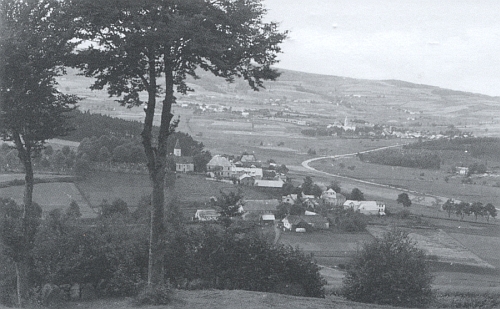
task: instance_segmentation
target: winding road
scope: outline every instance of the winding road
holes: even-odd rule
[[[398,187],[393,185],[382,184],[370,181],[363,180],[346,176],[339,175],[318,170],[308,165],[312,162],[327,159],[333,159],[356,156],[358,154],[360,154],[378,151],[390,148],[395,148],[403,146],[398,144],[379,148],[352,153],[313,158],[302,162],[302,167],[315,174],[326,176],[334,177],[338,179],[344,179],[352,183],[361,184],[366,188],[371,189],[370,195],[373,195],[393,200],[398,193],[407,192],[414,203],[427,206],[435,206],[440,203],[442,203],[448,199],[447,197],[438,196]],[[373,188],[377,188],[377,190],[373,190]]]

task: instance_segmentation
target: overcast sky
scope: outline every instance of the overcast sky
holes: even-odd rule
[[[290,30],[290,38],[282,44],[283,53],[278,57],[281,61],[276,67],[307,72],[366,79],[394,79],[492,95],[500,96],[500,0],[283,0],[262,0],[268,10],[267,19],[280,22],[280,29]]]

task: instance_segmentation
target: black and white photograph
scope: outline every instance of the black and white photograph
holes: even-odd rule
[[[491,309],[500,307],[500,1],[492,0],[99,0],[0,0],[0,308],[111,309],[135,308],[198,309],[463,308]]]

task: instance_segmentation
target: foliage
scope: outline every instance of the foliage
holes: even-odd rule
[[[412,202],[407,193],[401,193],[398,195],[397,202],[399,204],[403,204],[404,207],[410,207],[412,203]]]
[[[363,154],[358,157],[364,162],[395,166],[399,166],[426,169],[440,169],[441,159],[437,153],[430,151],[424,150],[402,149],[404,150],[390,149],[387,149]]]
[[[48,221],[42,226],[37,236],[36,245],[33,250],[33,260],[36,270],[35,283],[42,285],[48,282],[58,285],[75,283],[90,284],[97,288],[100,296],[116,296],[135,295],[144,282],[147,272],[148,240],[148,233],[143,227],[127,225],[124,221],[113,219],[100,219],[95,226],[87,226],[73,223],[62,217],[59,223],[61,228],[55,230]]]
[[[80,211],[80,205],[74,200],[72,200],[70,204],[69,202],[69,206],[67,210],[66,211],[66,216],[69,218],[76,219],[81,217],[82,215],[82,213]]]
[[[350,194],[347,195],[347,198],[351,200],[359,201],[363,201],[365,200],[364,193],[358,188],[353,188]]]
[[[336,181],[332,181],[327,187],[327,191],[328,189],[332,189],[337,193],[341,193],[341,191],[340,182]]]
[[[120,198],[114,200],[110,205],[107,200],[103,200],[101,204],[99,206],[101,209],[101,215],[104,217],[112,217],[118,215],[128,215],[129,212],[127,203],[121,199],[118,199]]]
[[[368,223],[368,219],[365,215],[355,211],[350,208],[345,210],[342,206],[334,208],[334,220],[336,225],[342,230],[346,232],[357,232],[364,231]]]
[[[133,303],[138,306],[151,305],[157,306],[161,305],[165,305],[169,304],[172,300],[174,293],[173,289],[171,285],[167,283],[168,284],[161,284],[154,286],[147,286],[141,290],[137,296],[134,299]]]
[[[489,158],[497,158],[498,154],[500,151],[500,138],[484,137],[470,137],[468,138],[458,138],[446,140],[441,139],[439,140],[427,141],[420,143],[414,143],[403,147],[407,148],[433,150],[435,151],[439,150],[451,150],[463,152],[467,151],[469,153],[474,157]]]
[[[254,233],[236,233],[229,229],[221,229],[213,225],[207,225],[200,229],[187,229],[176,233],[170,240],[169,245],[171,249],[167,251],[169,255],[168,261],[165,265],[167,274],[170,274],[170,279],[175,285],[222,289],[239,289],[257,291],[277,292],[278,285],[282,287],[289,285],[290,289],[280,288],[279,292],[288,293],[293,292],[303,296],[316,297],[324,297],[324,282],[319,273],[319,267],[312,261],[311,257],[306,255],[299,250],[286,246],[275,246]],[[291,288],[297,286],[301,288]]]
[[[362,250],[355,256],[348,266],[343,285],[342,293],[347,299],[360,302],[412,307],[424,306],[430,303],[433,297],[431,286],[433,278],[426,263],[426,256],[423,250],[417,248],[415,242],[411,240],[406,232],[395,229],[386,233],[384,237],[364,246]]]
[[[241,190],[236,191],[238,192],[231,191],[226,194],[221,190],[218,198],[213,202],[213,206],[217,208],[222,217],[226,217],[230,218],[232,217],[241,216],[242,214],[240,210],[241,209],[243,196]]]
[[[28,1],[5,0],[0,3],[0,19],[1,23],[0,48],[0,137],[5,140],[14,142],[18,156],[23,166],[26,179],[21,218],[15,218],[19,224],[22,235],[16,248],[20,249],[16,254],[18,306],[22,306],[22,300],[27,298],[30,283],[29,276],[31,269],[29,259],[30,251],[37,226],[36,209],[32,200],[34,181],[32,160],[40,155],[46,140],[65,135],[70,129],[67,120],[67,113],[73,109],[78,97],[61,93],[57,88],[56,77],[65,74],[62,61],[71,51],[76,43],[71,41],[73,37],[68,25],[63,22],[65,15],[65,2],[48,0]]]
[[[141,135],[151,181],[153,185],[151,227],[150,267],[148,284],[160,283],[164,225],[164,177],[166,169],[166,158],[169,153],[167,140],[177,126],[179,120],[173,120],[172,106],[175,102],[174,89],[183,94],[191,90],[185,80],[189,75],[197,79],[196,69],[200,68],[232,82],[235,77],[243,77],[254,91],[263,88],[263,80],[275,80],[279,75],[278,71],[270,67],[277,62],[276,56],[280,51],[279,45],[286,37],[286,33],[279,33],[277,24],[264,22],[263,17],[266,12],[260,1],[227,1],[209,2],[201,0],[191,1],[119,1],[119,5],[105,1],[84,0],[73,2],[74,20],[80,28],[77,39],[95,42],[99,47],[91,45],[88,49],[79,51],[74,60],[74,66],[82,70],[86,76],[96,77],[91,89],[107,89],[110,96],[116,96],[121,105],[130,107],[144,105],[145,117]],[[164,95],[161,108],[160,127],[157,135],[153,135],[153,121],[157,107],[158,95]],[[141,99],[141,92],[147,92],[147,102]],[[163,88],[160,82],[160,76],[164,77]]]

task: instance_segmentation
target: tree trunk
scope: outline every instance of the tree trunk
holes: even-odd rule
[[[36,221],[37,220],[33,202],[34,176],[31,158],[32,154],[32,148],[28,141],[23,143],[20,134],[13,134],[16,148],[18,151],[18,156],[24,166],[25,172],[25,186],[23,198],[22,232],[23,234],[20,252],[18,252],[18,259],[15,263],[17,284],[16,285],[18,306],[22,306],[23,299],[26,299],[29,287],[30,259],[30,253],[38,225]]]
[[[159,135],[157,139],[156,148],[153,144],[153,138],[152,134],[154,114],[156,103],[156,65],[154,55],[152,51],[149,56],[149,69],[148,102],[146,112],[144,128],[141,134],[147,160],[147,164],[151,182],[153,188],[151,200],[152,205],[151,216],[150,241],[148,267],[148,285],[152,286],[164,283],[165,243],[165,232],[166,232],[164,215],[165,197],[165,180],[167,149],[167,139],[170,134],[170,123],[173,117],[171,113],[171,107],[175,99],[173,95],[173,81],[172,70],[166,70],[165,76],[166,80],[166,96],[163,103]]]

